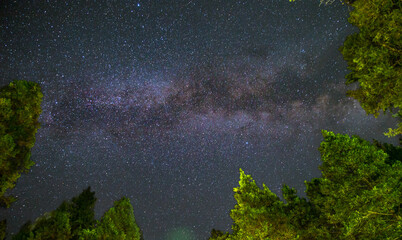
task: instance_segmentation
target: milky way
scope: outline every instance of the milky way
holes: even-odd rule
[[[31,157],[37,163],[29,172],[21,177],[12,193],[19,199],[8,211],[1,211],[7,218],[11,232],[16,232],[22,224],[56,208],[62,201],[78,194],[90,185],[98,198],[95,216],[100,217],[119,197],[128,196],[133,204],[137,221],[148,240],[168,239],[173,233],[186,234],[189,239],[206,239],[212,228],[228,230],[231,223],[228,211],[235,205],[231,189],[237,185],[239,167],[278,194],[283,183],[296,187],[303,196],[303,182],[319,175],[319,153],[317,149],[321,140],[321,128],[342,133],[357,134],[369,140],[373,138],[388,141],[381,133],[395,124],[389,116],[372,117],[366,115],[357,102],[347,97],[344,82],[347,66],[338,50],[346,36],[357,30],[347,23],[348,8],[336,2],[329,6],[319,6],[319,1],[303,1],[292,3],[285,1],[160,1],[2,1],[1,6],[0,82],[3,86],[15,78],[40,82],[44,95],[41,125]]]

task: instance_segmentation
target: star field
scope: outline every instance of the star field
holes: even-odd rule
[[[170,239],[175,232],[186,234],[188,239],[207,239],[212,228],[228,230],[231,224],[229,212],[235,203],[231,189],[237,185],[240,167],[259,183],[264,183],[277,194],[284,183],[297,188],[303,196],[304,181],[319,176],[319,153],[317,149],[322,139],[320,131],[324,129],[388,141],[381,133],[396,123],[388,116],[368,117],[358,103],[345,96],[344,77],[347,73],[346,64],[338,50],[347,36],[357,30],[347,23],[348,7],[337,3],[327,6],[319,6],[319,1],[303,1],[292,3],[277,0],[209,1],[184,0],[166,1],[55,1],[5,1],[1,2],[0,83],[4,86],[14,79],[24,79],[40,83],[44,96],[42,105],[41,126],[31,156],[36,165],[20,178],[12,193],[19,198],[9,210],[0,212],[5,215],[11,232],[16,232],[22,224],[56,208],[61,202],[78,194],[89,185],[95,191],[98,201],[95,209],[98,218],[122,196],[129,197],[134,207],[134,215],[147,240]]]

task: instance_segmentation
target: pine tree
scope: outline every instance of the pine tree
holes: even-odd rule
[[[115,202],[113,207],[106,212],[101,219],[101,221],[96,224],[96,228],[89,231],[85,231],[82,235],[82,239],[86,239],[88,240],[92,239],[105,240],[109,239],[122,240],[142,240],[142,233],[136,222],[134,217],[133,208],[128,198],[123,197],[121,200]]]
[[[61,239],[97,240],[101,239],[130,240],[142,240],[142,233],[135,220],[132,206],[128,198],[124,198],[114,203],[114,206],[105,213],[100,221],[94,220],[94,207],[96,200],[95,195],[88,186],[81,194],[69,201],[65,201],[55,210],[42,216],[32,223],[28,222],[22,227],[18,234],[12,237],[13,240],[42,240]]]

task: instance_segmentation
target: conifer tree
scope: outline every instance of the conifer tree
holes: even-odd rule
[[[106,212],[101,219],[96,225],[95,229],[84,231],[82,234],[82,239],[92,240],[90,239],[103,240],[111,239],[122,240],[142,240],[142,233],[136,222],[134,217],[133,208],[128,198],[124,197],[123,198],[115,202],[113,207]]]
[[[96,200],[94,191],[93,193],[88,186],[81,194],[69,201],[65,201],[55,210],[42,216],[32,223],[28,222],[22,227],[18,234],[12,237],[13,240],[51,240],[55,239],[76,240],[98,240],[102,239],[131,240],[142,240],[142,233],[135,220],[132,206],[128,198],[124,198],[114,203],[114,206],[105,213],[100,221],[94,220],[94,208]]]

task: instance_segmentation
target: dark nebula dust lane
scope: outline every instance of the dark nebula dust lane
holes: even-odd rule
[[[335,2],[330,6],[319,5],[319,1],[300,1],[293,3],[281,0],[193,1],[55,1],[1,1],[0,6],[0,82],[2,86],[17,78],[41,83],[44,96],[42,105],[41,126],[31,155],[36,165],[20,178],[13,192],[19,199],[9,210],[0,212],[6,215],[11,232],[16,232],[22,224],[56,208],[62,201],[76,195],[90,185],[98,198],[96,213],[99,218],[119,197],[128,196],[133,204],[136,218],[147,240],[171,239],[172,233],[186,235],[188,239],[207,239],[212,228],[228,231],[231,224],[229,212],[235,203],[232,190],[238,183],[239,167],[278,194],[283,183],[296,187],[303,196],[304,181],[319,176],[319,153],[317,149],[321,140],[321,129],[359,135],[368,140],[382,136],[382,132],[395,124],[391,116],[368,117],[358,103],[347,97],[344,77],[347,72],[346,64],[338,50],[347,36],[357,30],[347,23],[348,7]]]

